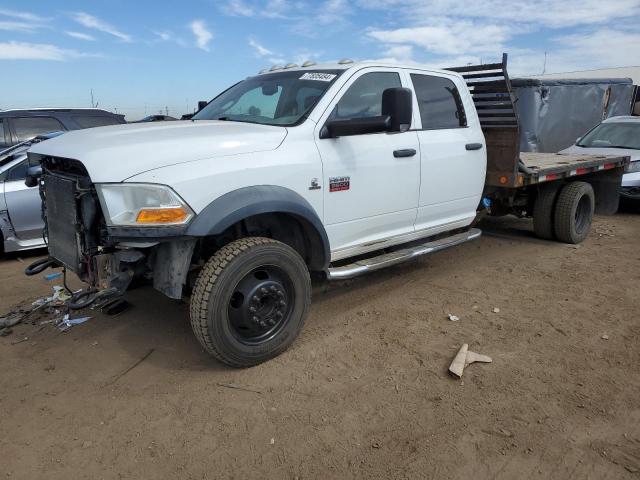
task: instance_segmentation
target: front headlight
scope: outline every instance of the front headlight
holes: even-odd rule
[[[626,171],[627,173],[631,173],[640,172],[640,160],[635,160],[637,161],[632,161],[627,167]]]
[[[127,183],[117,184],[96,184],[96,189],[102,206],[107,226],[159,226],[182,225],[188,223],[195,214],[190,207],[170,188],[163,185]]]

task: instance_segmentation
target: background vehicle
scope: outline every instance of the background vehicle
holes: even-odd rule
[[[170,121],[177,120],[177,119],[168,115],[165,115],[158,114],[154,115],[149,115],[136,122],[131,123],[149,122],[166,121]]]
[[[640,117],[634,116],[611,117],[592,129],[576,141],[575,145],[561,151],[560,154],[576,154],[587,153],[599,155],[628,155],[631,161],[622,179],[622,185],[620,193],[623,198],[640,202]]]
[[[151,278],[156,289],[175,299],[191,291],[190,314],[194,334],[209,353],[233,367],[251,366],[278,355],[294,341],[303,325],[311,298],[310,272],[320,272],[330,279],[348,278],[478,238],[481,232],[472,225],[484,213],[533,216],[535,231],[540,236],[577,244],[587,236],[594,211],[613,213],[617,210],[619,182],[629,157],[519,153],[519,118],[506,69],[506,56],[501,64],[460,67],[454,72],[385,64],[342,62],[321,67],[311,63],[268,71],[240,82],[213,99],[188,122],[130,125],[70,133],[31,148],[29,158],[42,162],[42,186],[47,215],[48,246],[52,258],[28,267],[33,274],[50,265],[64,265],[92,286],[72,299],[70,308],[82,308],[98,300],[123,293],[134,276]],[[114,164],[113,158],[128,159]]]
[[[42,201],[37,187],[29,187],[24,184],[28,168],[27,150],[33,145],[61,134],[61,131],[49,134],[41,135],[0,152],[0,233],[2,237],[2,246],[0,252],[10,252],[41,247],[45,246],[43,236]]]
[[[21,109],[0,111],[0,150],[49,132],[75,130],[101,126],[122,124],[126,123],[123,116],[99,109],[82,108],[78,109],[47,108]]]

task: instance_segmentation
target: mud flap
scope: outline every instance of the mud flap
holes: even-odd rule
[[[182,290],[185,283],[193,251],[196,243],[196,239],[167,242],[161,244],[157,247],[153,269],[153,284],[154,288],[169,297],[175,299],[181,299],[182,295]]]

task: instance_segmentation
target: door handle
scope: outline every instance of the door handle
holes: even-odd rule
[[[470,143],[465,145],[466,150],[470,151],[471,150],[479,150],[482,148],[482,144],[480,143]]]
[[[415,156],[417,152],[416,151],[415,149],[401,149],[399,150],[394,150],[393,154],[395,158],[402,158]]]

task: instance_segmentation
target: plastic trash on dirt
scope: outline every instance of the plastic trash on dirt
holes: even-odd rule
[[[468,344],[464,343],[456,355],[449,368],[449,372],[458,378],[462,377],[464,369],[469,365],[476,362],[488,363],[492,363],[491,357],[473,352],[468,350]]]
[[[72,326],[81,324],[93,318],[89,316],[72,319],[70,318],[68,312],[58,324],[58,329],[63,332],[71,328]]]

